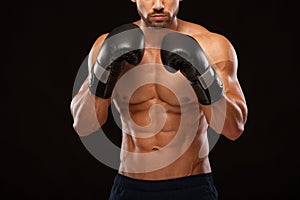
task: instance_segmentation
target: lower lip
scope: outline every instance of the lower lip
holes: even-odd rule
[[[164,16],[153,16],[152,19],[154,19],[156,21],[163,21],[168,17]]]

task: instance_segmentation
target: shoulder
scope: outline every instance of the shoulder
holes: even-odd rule
[[[229,40],[224,36],[220,34],[211,32],[209,32],[205,34],[197,34],[193,36],[198,42],[202,48],[206,55],[210,63],[217,71],[218,72],[224,72],[228,75],[230,74],[235,76],[238,66],[238,62],[236,52],[233,46]]]
[[[233,46],[229,40],[224,36],[220,34],[208,31],[207,33],[201,34],[196,34],[192,36],[198,41],[198,42],[203,49],[204,51],[214,64],[215,63],[226,61],[237,62],[237,57],[236,52]]]
[[[108,33],[105,33],[99,36],[98,37],[95,41],[92,47],[92,50],[94,50],[98,49],[98,52],[102,44],[106,37],[107,37]]]
[[[232,44],[224,35],[217,33],[213,32],[202,26],[194,23],[184,21],[180,20],[183,25],[182,32],[195,38],[202,48],[207,55],[210,61],[214,63],[225,61],[237,62],[236,52]]]
[[[108,34],[109,33],[105,33],[101,35],[97,38],[92,46],[91,50],[90,50],[88,62],[89,64],[89,68],[95,63],[99,52],[102,45],[104,41]]]

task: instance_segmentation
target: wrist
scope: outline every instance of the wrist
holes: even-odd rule
[[[200,103],[204,105],[209,105],[215,102],[216,102],[224,96],[223,85],[223,84],[220,78],[214,69],[214,68],[209,66],[205,72],[199,76],[195,76],[197,77],[192,82],[191,80],[191,84],[197,96]]]
[[[98,97],[105,99],[109,98],[111,95],[106,92],[107,85],[108,84],[104,83],[98,79],[94,72],[93,71],[90,75],[89,80],[88,87],[91,93]]]

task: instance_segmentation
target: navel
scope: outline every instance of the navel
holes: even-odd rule
[[[152,151],[156,151],[160,149],[161,148],[157,146],[153,146],[152,149]]]

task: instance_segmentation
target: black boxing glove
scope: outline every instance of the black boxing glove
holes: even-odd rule
[[[162,63],[165,65],[166,69],[172,72],[180,70],[181,73],[188,79],[196,94],[200,103],[204,105],[209,105],[219,100],[223,95],[223,85],[220,78],[216,72],[213,67],[210,66],[207,58],[203,50],[196,40],[192,37],[181,33],[173,32],[166,35],[163,39],[161,46],[161,55]]]
[[[121,67],[123,62],[125,61],[132,65],[138,65],[143,57],[144,49],[144,35],[142,30],[137,25],[129,23],[130,24],[125,24],[114,29],[110,32],[104,41],[101,47],[96,61],[90,72],[89,84],[89,88],[92,93],[97,96],[106,99],[111,97],[113,89],[121,72]]]

